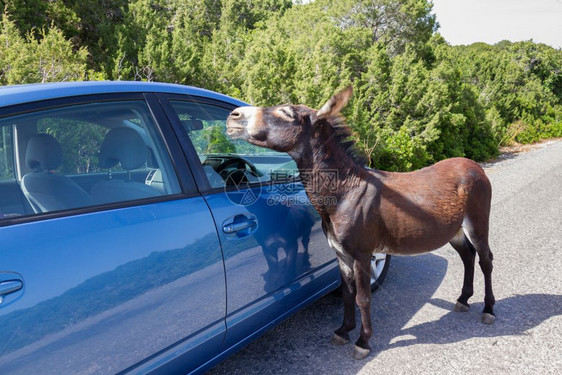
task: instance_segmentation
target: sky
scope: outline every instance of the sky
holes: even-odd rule
[[[519,41],[531,39],[535,42],[544,43],[556,48],[562,48],[562,0],[433,0],[434,6],[433,11],[440,25],[439,32],[451,45],[468,44],[476,42],[496,43],[502,40]]]

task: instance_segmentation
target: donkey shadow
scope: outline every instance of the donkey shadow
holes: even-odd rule
[[[480,312],[483,307],[484,303],[472,303],[468,313],[453,312],[454,303],[440,299],[433,299],[428,302],[433,305],[450,311],[439,319],[434,321],[424,323],[404,329],[400,329],[399,336],[395,336],[389,340],[384,350],[418,344],[444,344],[457,342],[476,337],[493,337],[526,335],[528,330],[533,328],[550,318],[562,314],[562,295],[538,294],[529,294],[525,295],[517,295],[498,300],[497,319],[494,325],[488,326],[480,323]],[[400,336],[408,337],[400,340]]]
[[[467,313],[453,312],[456,295],[450,296],[450,301],[431,297],[441,282],[446,271],[446,259],[433,254],[429,254],[419,257],[400,258],[395,257],[391,260],[401,273],[395,277],[386,289],[373,295],[374,302],[372,316],[374,322],[373,347],[373,356],[388,350],[418,344],[442,344],[453,343],[476,337],[493,337],[525,335],[528,330],[555,316],[562,315],[562,295],[538,294],[515,295],[497,300],[496,305],[497,321],[492,325],[482,324],[480,320],[484,303],[474,297],[470,304],[470,309]],[[415,314],[427,303],[449,312],[436,320],[422,323],[404,328]],[[418,274],[409,274],[409,272],[421,272],[428,264],[431,268],[427,272],[436,272],[421,287],[414,282],[423,282]],[[418,264],[415,258],[428,258],[423,260],[426,264]],[[390,303],[383,303],[384,299],[390,299]]]

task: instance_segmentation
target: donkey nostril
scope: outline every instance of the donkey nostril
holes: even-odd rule
[[[239,112],[235,110],[231,112],[230,117],[234,119],[240,118],[241,116],[240,112]]]

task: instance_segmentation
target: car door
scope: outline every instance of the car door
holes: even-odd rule
[[[160,98],[167,108],[166,113],[176,113],[171,121],[175,126],[187,156],[196,161],[191,164],[205,199],[211,210],[218,230],[224,256],[227,284],[227,333],[223,350],[240,345],[266,329],[311,299],[333,288],[340,281],[334,254],[329,248],[321,227],[319,216],[310,203],[300,182],[294,161],[285,153],[272,152],[240,141],[232,141],[226,136],[225,121],[234,104],[178,95]]]
[[[218,353],[225,336],[226,293],[223,259],[214,221],[205,200],[197,193],[193,179],[165,117],[150,93],[76,97],[5,108],[0,111],[0,127],[3,136],[0,142],[0,186],[11,193],[0,200],[0,374],[111,374],[128,370],[135,372],[155,369],[184,372],[194,369]]]

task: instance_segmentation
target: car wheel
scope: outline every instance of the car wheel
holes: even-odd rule
[[[378,289],[384,280],[386,276],[389,267],[391,255],[378,253],[372,255],[371,262],[371,291],[375,292],[374,291]]]

